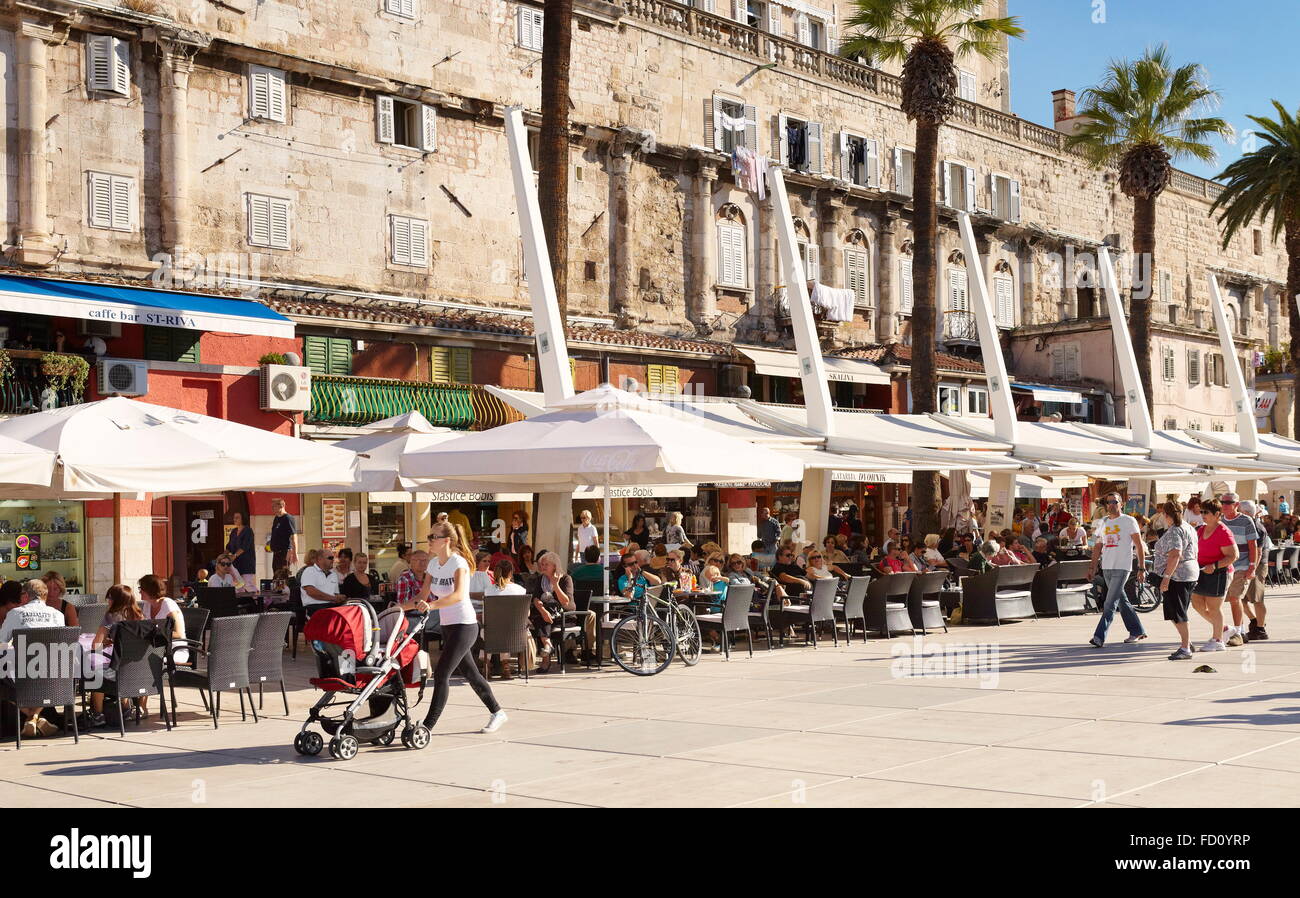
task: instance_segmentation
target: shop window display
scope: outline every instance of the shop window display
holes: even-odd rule
[[[85,567],[84,510],[81,503],[71,502],[26,500],[0,500],[0,579],[26,579],[53,570],[62,574],[70,590],[78,591],[83,588]]]

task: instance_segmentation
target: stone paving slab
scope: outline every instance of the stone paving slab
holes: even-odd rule
[[[277,692],[267,694],[261,721],[239,720],[238,702],[228,695],[216,730],[192,688],[178,691],[180,726],[169,733],[155,716],[126,732],[95,730],[75,745],[69,737],[0,743],[0,807],[225,806],[395,807],[772,806],[1106,807],[1300,805],[1300,638],[1300,587],[1269,594],[1271,640],[1177,664],[1163,660],[1172,648],[1172,628],[1155,614],[1144,619],[1152,638],[1135,646],[1112,642],[1100,652],[1086,645],[1097,618],[1087,615],[992,626],[961,626],[926,637],[778,648],[735,651],[730,661],[709,652],[694,669],[677,664],[658,677],[633,677],[613,667],[491,682],[511,721],[494,735],[477,732],[488,715],[473,692],[457,681],[429,749],[365,746],[352,762],[297,757],[291,743],[317,694],[307,683],[315,664],[304,652],[287,665],[289,714]],[[936,669],[925,664],[990,656],[997,656],[996,670]],[[1199,663],[1210,663],[1217,673],[1192,674]]]

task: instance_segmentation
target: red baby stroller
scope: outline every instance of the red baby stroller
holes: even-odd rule
[[[328,745],[331,756],[344,761],[356,757],[361,741],[390,746],[401,727],[402,744],[411,749],[422,749],[430,743],[430,730],[421,724],[411,725],[410,709],[422,700],[427,664],[414,638],[423,628],[423,619],[411,630],[400,607],[392,606],[379,615],[368,602],[355,601],[320,609],[307,622],[304,633],[317,658],[318,676],[309,681],[323,692],[293,743],[298,754],[318,755],[325,744],[324,737],[309,728],[316,720],[331,738]],[[415,702],[408,702],[407,689],[419,689]],[[346,704],[341,714],[330,714],[328,710]]]

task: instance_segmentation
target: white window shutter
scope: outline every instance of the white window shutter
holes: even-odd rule
[[[123,96],[129,96],[130,74],[130,43],[114,37],[112,46],[113,52],[113,90]]]
[[[114,69],[115,65],[115,38],[108,35],[90,35],[87,41],[87,83],[90,91],[115,91]]]
[[[719,151],[722,149],[722,127],[721,123],[722,107],[722,100],[715,94],[710,100],[706,101],[705,126],[705,145]]]
[[[966,211],[971,212],[975,211],[976,173],[973,167],[965,167],[965,202],[964,207]]]
[[[284,71],[250,64],[249,71],[249,113],[251,118],[265,119],[280,122],[286,121],[286,83]]]
[[[743,0],[732,0],[732,18],[736,21],[743,24],[747,22],[747,3]]]
[[[728,232],[729,228],[724,224],[720,223],[716,226],[718,251],[718,264],[717,279],[720,284],[730,285],[731,279],[730,238]]]
[[[1010,190],[1010,220],[1018,223],[1021,219],[1021,183],[1017,180],[1009,180]]]
[[[1051,357],[1052,375],[1054,379],[1063,379],[1065,376],[1065,351],[1063,346],[1053,346],[1051,350]]]
[[[411,247],[411,254],[412,264],[423,267],[427,265],[428,255],[428,239],[429,225],[427,221],[413,218],[410,223]]]
[[[248,194],[248,240],[251,245],[258,246],[267,246],[271,245],[270,198],[254,194]]]
[[[969,303],[967,289],[967,272],[963,269],[954,267],[949,269],[949,311],[969,312]]]
[[[850,147],[849,136],[847,132],[841,131],[838,138],[838,151],[835,156],[836,161],[835,176],[840,179],[852,181],[852,177],[850,157]]]
[[[870,307],[868,272],[868,258],[865,252],[855,249],[845,249],[844,254],[846,276],[845,281],[846,287],[853,291],[855,304],[858,308]]]
[[[768,30],[771,35],[776,36],[780,36],[782,32],[781,17],[781,8],[777,3],[768,1]]]
[[[823,170],[822,145],[822,124],[817,122],[808,122],[805,129],[806,140],[807,171],[820,174]]]
[[[96,172],[88,172],[88,222],[91,227],[108,229],[112,227],[112,203],[113,197],[111,176]]]
[[[390,235],[392,251],[392,261],[397,264],[412,264],[411,241],[411,219],[400,216],[390,215]]]
[[[376,118],[377,140],[381,143],[392,144],[395,140],[394,100],[391,96],[376,96]]]
[[[998,202],[999,188],[999,178],[994,174],[990,173],[987,177],[987,184],[991,211],[996,216],[1001,216],[1002,210]]]
[[[270,228],[271,246],[282,249],[290,249],[290,201],[282,198],[271,198],[269,203],[270,209]]]
[[[899,282],[900,310],[905,313],[911,313],[913,305],[912,262],[911,258],[902,258],[899,262]]]
[[[946,205],[956,208],[956,204],[953,198],[949,195],[951,191],[950,181],[952,164],[945,160],[943,163],[941,186],[940,184],[941,194],[940,201]]]
[[[879,187],[880,183],[879,162],[879,150],[878,143],[875,139],[865,141],[865,152],[867,175],[867,185],[873,187]]]
[[[1066,349],[1066,376],[1072,379],[1076,379],[1080,377],[1080,368],[1079,364],[1080,348],[1077,343],[1072,343]]]
[[[1004,276],[994,277],[995,295],[995,303],[998,325],[1008,327],[1015,326],[1014,287],[1012,278]]]
[[[758,150],[757,125],[757,118],[756,107],[749,105],[743,105],[745,120],[745,146],[757,154]]]
[[[421,149],[426,152],[434,152],[437,148],[437,118],[436,107],[426,104],[421,104],[419,109],[421,144]]]
[[[116,230],[128,231],[132,229],[131,212],[131,193],[132,179],[120,177],[111,177],[112,189],[111,227]]]
[[[1187,352],[1187,359],[1188,381],[1189,385],[1198,385],[1200,381],[1200,352],[1194,349]]]
[[[696,4],[697,8],[709,13],[715,13],[715,0],[697,0]]]
[[[809,18],[806,13],[798,12],[796,15],[796,22],[797,40],[804,45],[811,45],[811,30]]]
[[[788,142],[788,118],[783,112],[777,116],[777,140],[774,148],[777,152],[777,157],[779,162],[784,165],[789,165]]]
[[[820,282],[820,262],[819,255],[820,249],[819,245],[811,242],[807,244],[807,261],[805,275],[808,280]]]

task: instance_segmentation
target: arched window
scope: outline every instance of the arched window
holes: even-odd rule
[[[747,236],[743,213],[735,204],[725,204],[717,213],[717,229],[718,251],[717,282],[718,286],[742,289],[748,289],[749,285],[748,274],[749,270]]]
[[[818,281],[820,276],[820,247],[812,238],[810,229],[803,220],[796,218],[794,222],[794,226],[800,259],[803,264],[806,278],[810,281]]]
[[[1016,310],[1014,281],[1011,265],[1004,259],[995,264],[992,286],[992,301],[996,319],[999,327],[1013,328],[1016,324]]]
[[[868,308],[872,307],[870,273],[871,269],[869,245],[865,233],[859,229],[852,229],[845,238],[844,261],[845,280],[843,285],[854,292],[854,305],[859,308]]]

